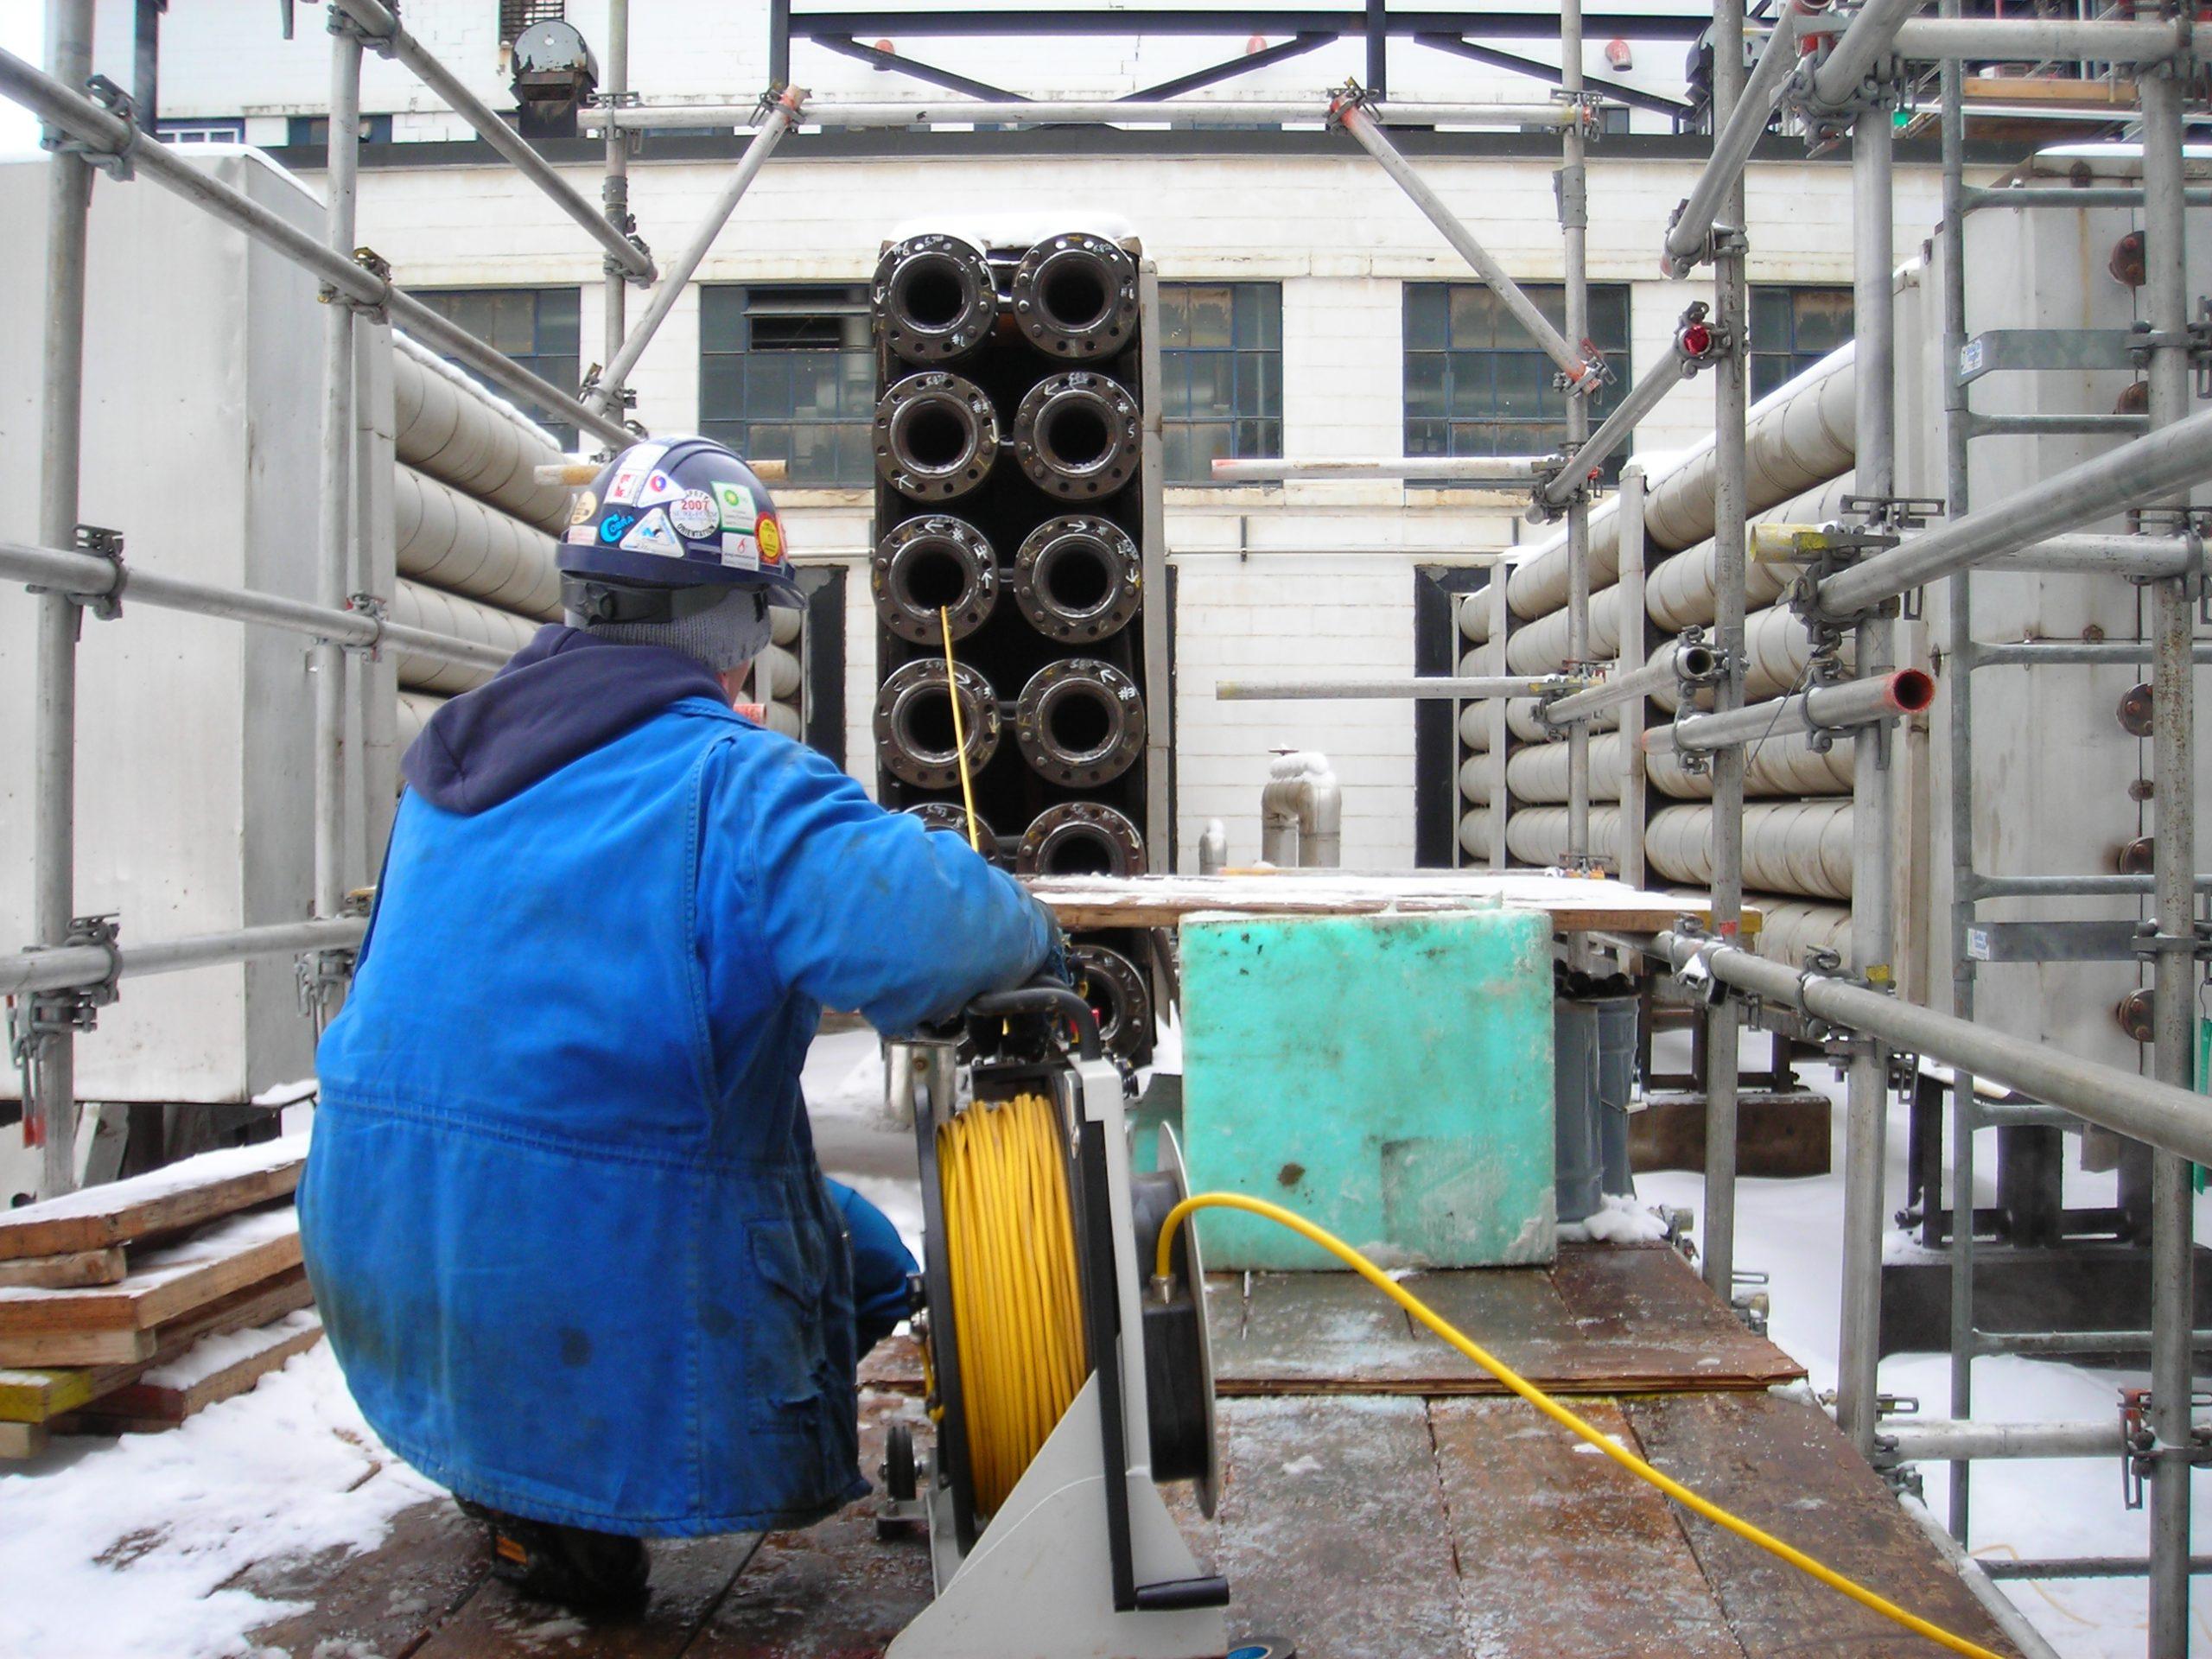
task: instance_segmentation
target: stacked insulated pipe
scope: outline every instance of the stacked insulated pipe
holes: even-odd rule
[[[396,456],[391,500],[396,563],[400,578],[391,603],[394,619],[514,651],[539,626],[562,618],[556,543],[569,524],[574,487],[541,480],[537,469],[563,459],[551,437],[513,407],[407,336],[393,334],[392,370]],[[772,642],[756,663],[753,691],[768,728],[798,739],[804,729],[803,613],[778,610]],[[408,743],[444,697],[480,684],[491,672],[401,654],[398,741]]]
[[[871,588],[878,617],[880,679],[874,720],[880,801],[915,814],[930,829],[974,836],[987,855],[1024,875],[1132,874],[1147,868],[1145,669],[1140,365],[1143,327],[1136,265],[1128,250],[1104,238],[1071,231],[1022,248],[981,248],[950,234],[918,234],[886,248],[871,285],[879,393],[874,437],[878,479]],[[1073,955],[1110,1043],[1132,1059],[1148,1057],[1153,1037],[1142,934],[1124,930],[1079,938]],[[963,802],[960,761],[963,747],[974,792],[974,823]]]
[[[1806,733],[1773,736],[1747,750],[1745,882],[1766,917],[1759,948],[1795,963],[1807,947],[1847,945],[1852,758],[1847,742],[1821,750]],[[1760,402],[1748,421],[1748,506],[1754,521],[1826,523],[1840,518],[1854,455],[1855,372],[1848,345]],[[1675,459],[1649,467],[1646,516],[1648,629],[1631,653],[1667,661],[1681,631],[1713,622],[1713,454],[1710,437]],[[1460,607],[1464,673],[1503,671],[1535,675],[1567,668],[1567,557],[1563,534],[1534,546],[1504,577],[1510,623],[1502,653],[1491,643],[1496,606],[1491,594],[1474,594]],[[1567,748],[1531,703],[1507,706],[1505,850],[1512,862],[1545,866],[1561,861],[1567,849]],[[1710,878],[1711,776],[1665,753],[1646,756],[1653,799],[1643,839],[1653,880],[1694,886]],[[1812,653],[1807,632],[1783,601],[1792,570],[1754,561],[1746,573],[1748,697],[1756,701],[1797,690]],[[1461,851],[1473,863],[1491,860],[1499,773],[1489,751],[1493,727],[1482,705],[1470,705],[1460,720]],[[1620,652],[1618,502],[1608,499],[1591,512],[1591,656],[1603,661]],[[1620,779],[1624,775],[1616,709],[1590,721],[1592,855],[1617,862]],[[1681,701],[1671,690],[1655,698],[1650,720],[1664,721]]]

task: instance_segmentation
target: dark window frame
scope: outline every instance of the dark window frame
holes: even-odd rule
[[[245,143],[245,118],[232,117],[156,118],[155,136],[162,142],[170,143]]]
[[[499,44],[502,48],[512,48],[523,32],[537,22],[564,20],[564,0],[498,0],[498,24]]]
[[[575,391],[582,373],[581,288],[575,285],[497,284],[409,290],[517,364],[561,389]],[[524,295],[531,298],[531,351],[514,352],[495,339],[488,339],[467,321],[438,302],[467,297],[510,298]],[[494,386],[468,365],[448,357],[447,361],[501,397],[518,404],[526,415],[547,429],[564,450],[575,451],[580,433],[572,423],[520,402],[502,388]],[[546,336],[549,328],[565,332],[565,350],[560,334],[549,345]],[[549,322],[547,301],[554,302]]]
[[[288,118],[287,146],[293,148],[327,148],[329,118],[326,116],[295,116]],[[390,113],[363,113],[359,118],[359,136],[362,144],[392,143],[394,117]]]
[[[1747,362],[1749,396],[1754,402],[1804,371],[1853,338],[1853,289],[1847,283],[1751,283],[1750,308],[1751,329]],[[1840,331],[1815,324],[1812,345],[1801,344],[1808,321],[1799,302],[1810,299],[1822,301],[1827,325],[1840,318]],[[1774,315],[1773,303],[1778,296],[1789,302],[1786,340],[1778,346],[1769,336],[1773,331],[1762,326]]]
[[[1554,385],[1556,367],[1483,283],[1446,281],[1403,283],[1402,423],[1407,455],[1545,454],[1560,450],[1565,442],[1567,392]],[[1628,283],[1591,283],[1591,338],[1605,353],[1613,378],[1591,402],[1592,426],[1602,420],[1633,382],[1631,290]],[[1564,284],[1536,283],[1522,286],[1557,327],[1563,318]],[[1603,481],[1613,483],[1628,453],[1625,447],[1607,460]]]
[[[1164,482],[1175,487],[1213,484],[1210,463],[1215,454],[1239,459],[1280,458],[1283,453],[1283,389],[1282,284],[1278,281],[1193,281],[1160,283]],[[1211,290],[1224,290],[1224,331],[1207,325],[1203,345],[1193,339],[1192,303]],[[1225,407],[1216,395],[1225,374],[1229,394]]]
[[[866,488],[874,479],[873,423],[876,387],[868,283],[703,283],[700,289],[698,431],[750,459],[784,461],[791,486],[804,488]]]

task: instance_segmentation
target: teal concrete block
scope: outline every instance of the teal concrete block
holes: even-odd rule
[[[1541,913],[1501,909],[1409,915],[1188,918],[1181,925],[1185,1142],[1193,1191],[1231,1191],[1283,1204],[1389,1264],[1455,1268],[1549,1262],[1554,1255],[1554,1020],[1548,918]],[[1216,1210],[1202,1220],[1209,1268],[1265,1269],[1336,1268],[1335,1258],[1265,1218]]]

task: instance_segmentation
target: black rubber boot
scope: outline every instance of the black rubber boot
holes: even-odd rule
[[[646,1548],[642,1539],[521,1518],[463,1499],[456,1499],[464,1512],[486,1522],[491,1534],[493,1576],[514,1586],[519,1594],[583,1611],[607,1611],[638,1605],[645,1599],[650,1566]]]

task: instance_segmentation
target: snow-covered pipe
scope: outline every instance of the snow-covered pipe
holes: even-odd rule
[[[535,620],[404,578],[397,582],[390,612],[394,622],[486,645],[512,654],[527,642],[539,626]],[[402,652],[397,653],[397,678],[403,688],[453,694],[469,690],[493,677],[493,669],[441,661]]]
[[[392,504],[397,563],[401,575],[543,620],[558,620],[562,611],[553,539],[540,531],[460,490],[403,464],[395,467]]]
[[[1851,889],[1852,805],[1847,798],[1747,805],[1744,817],[1744,879],[1745,886],[1775,893],[1841,901],[1849,899]],[[1699,804],[1667,807],[1651,817],[1645,837],[1646,856],[1653,870],[1668,880],[1699,887],[1712,880],[1711,843],[1713,807]],[[1509,821],[1509,847],[1512,847],[1512,821]]]
[[[1563,863],[1567,853],[1567,809],[1560,804],[1518,807],[1506,819],[1506,848],[1514,859],[1524,864],[1545,867]],[[1589,812],[1589,856],[1618,868],[1618,851],[1621,815],[1617,806],[1592,806]]]
[[[1283,868],[1336,868],[1341,864],[1342,791],[1326,756],[1314,753],[1294,753],[1279,756],[1271,765],[1270,778],[1262,793],[1262,855],[1263,861]]]
[[[550,436],[517,410],[410,338],[394,333],[392,362],[396,452],[399,460],[554,536],[567,527],[573,490],[564,484],[539,482],[535,468],[560,462],[562,456]]]

